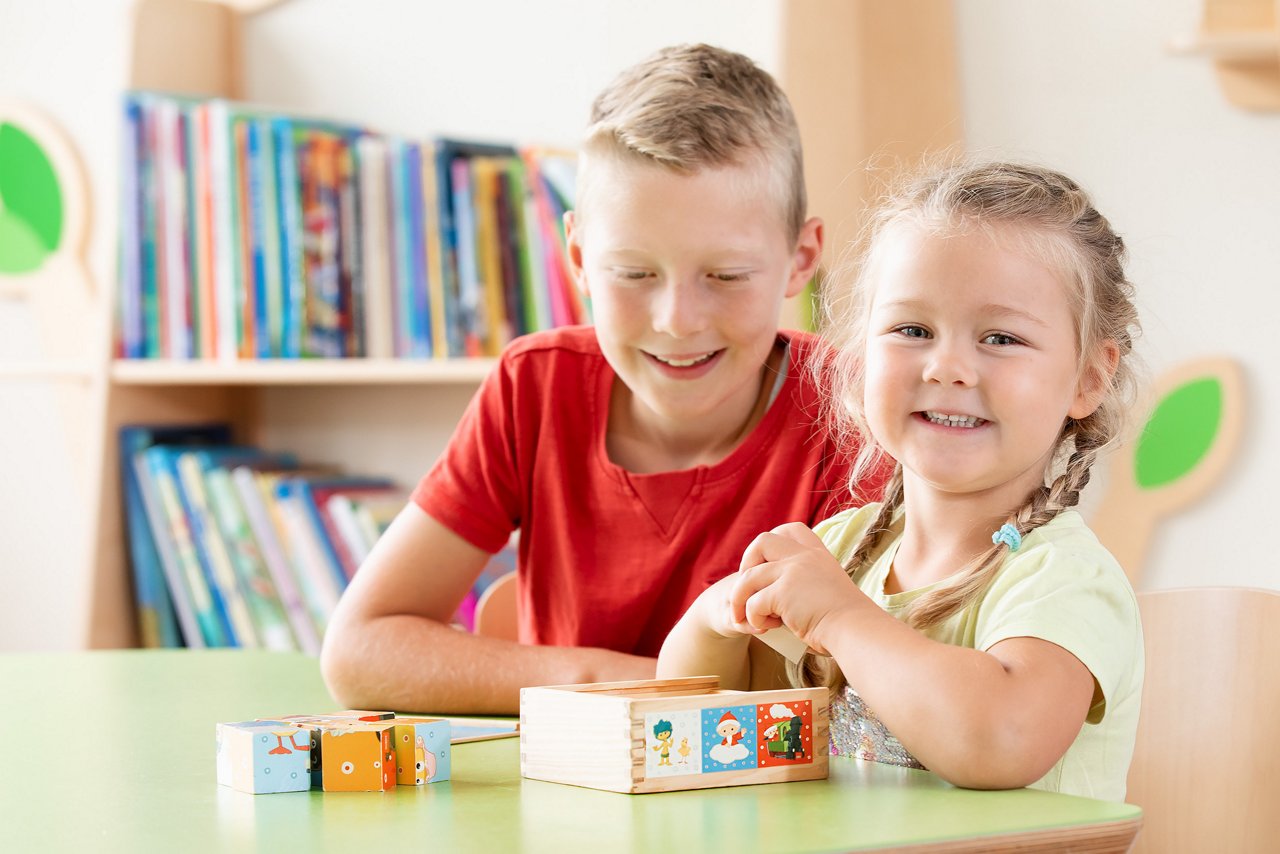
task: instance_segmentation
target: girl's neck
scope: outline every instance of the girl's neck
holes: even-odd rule
[[[913,477],[910,472],[904,472],[903,501],[905,516],[903,534],[886,587],[886,592],[901,592],[919,588],[945,580],[992,546],[992,534],[1007,520],[1011,512],[1021,506],[1038,482],[1027,486],[1019,483],[981,492],[956,494],[939,491]]]

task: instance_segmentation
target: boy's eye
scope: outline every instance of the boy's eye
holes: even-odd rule
[[[711,274],[711,278],[721,282],[735,282],[747,280],[747,274],[734,272],[722,272]]]
[[[923,327],[915,325],[904,325],[894,329],[895,332],[905,337],[922,339],[930,337],[929,332]]]
[[[634,281],[639,281],[647,278],[651,275],[648,271],[636,270],[619,270],[616,275],[623,280]]]
[[[1001,346],[1005,346],[1022,343],[1021,341],[1013,336],[1005,333],[990,333],[982,339],[982,343],[990,345]]]

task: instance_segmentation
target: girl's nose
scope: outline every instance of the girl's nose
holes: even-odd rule
[[[976,385],[978,379],[974,352],[972,347],[966,346],[962,343],[938,341],[931,349],[926,361],[923,376],[924,381],[945,384],[955,384],[967,386]]]
[[[707,306],[697,285],[671,278],[655,293],[652,305],[652,321],[655,330],[675,338],[686,338],[703,331],[708,324]]]

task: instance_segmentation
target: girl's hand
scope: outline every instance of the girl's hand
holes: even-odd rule
[[[819,538],[804,524],[790,523],[758,536],[746,549],[737,574],[726,579],[734,581],[728,599],[727,626],[736,632],[758,634],[784,624],[815,652],[829,654],[821,639],[841,617],[869,606],[879,611],[856,586]]]
[[[757,634],[734,619],[730,603],[731,595],[740,578],[740,574],[732,574],[712,584],[701,594],[687,613],[685,618],[694,617],[699,625],[706,631],[721,638],[743,639],[745,635]]]

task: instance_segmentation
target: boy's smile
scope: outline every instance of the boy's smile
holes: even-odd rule
[[[774,348],[782,300],[803,288],[820,254],[821,226],[815,219],[806,225],[796,247],[791,245],[783,223],[781,204],[763,167],[721,167],[684,175],[659,166],[608,160],[594,163],[588,196],[566,220],[570,252],[580,286],[589,294],[600,348],[617,375],[609,421],[610,456],[632,470],[658,471],[714,463],[731,451],[763,411],[758,399],[768,391],[762,371]],[[628,436],[653,449],[651,454],[616,453]]]

